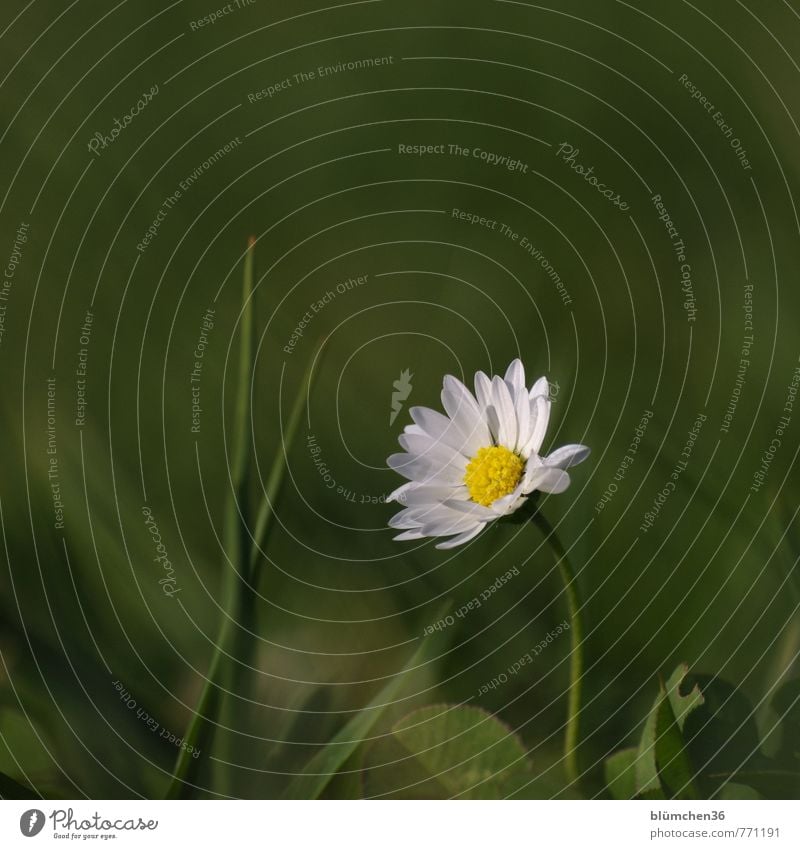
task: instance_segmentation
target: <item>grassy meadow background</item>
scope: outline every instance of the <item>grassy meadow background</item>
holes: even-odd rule
[[[245,252],[254,236],[257,345],[250,394],[254,458],[249,497],[258,504],[276,459],[288,463],[256,590],[253,660],[218,719],[222,727],[197,759],[196,797],[280,797],[290,781],[406,664],[448,598],[456,610],[512,569],[519,573],[439,636],[427,661],[407,674],[366,739],[324,795],[376,795],[405,785],[381,764],[379,747],[398,720],[426,706],[465,703],[492,713],[517,735],[531,765],[517,796],[604,795],[603,760],[637,741],[660,684],[678,664],[728,680],[749,703],[766,752],[784,756],[770,695],[800,672],[798,473],[800,404],[791,411],[760,487],[753,483],[784,415],[800,352],[797,213],[800,10],[797,3],[657,2],[428,2],[389,0],[340,4],[250,2],[201,27],[191,25],[214,11],[210,3],[8,1],[1,12],[0,255],[5,271],[3,336],[0,604],[0,772],[52,798],[163,797],[213,655],[222,611],[224,513],[229,502]],[[402,481],[385,466],[413,404],[438,407],[442,376],[501,372],[519,355],[531,380],[546,373],[557,391],[546,446],[582,441],[594,451],[565,494],[542,501],[579,574],[586,627],[581,791],[565,782],[561,757],[570,643],[562,636],[501,687],[477,693],[564,621],[565,595],[550,553],[534,526],[500,523],[455,552],[393,541],[385,496]],[[297,439],[285,444],[287,420],[321,341],[326,339]],[[681,456],[697,416],[706,417],[675,487],[650,527],[641,529]],[[692,302],[682,287],[681,264],[653,196],[659,195],[685,247]],[[104,149],[88,147],[155,87],[158,91]],[[414,377],[403,412],[391,423],[393,385],[407,369]],[[168,585],[143,513],[148,507],[172,566]],[[304,79],[300,72],[381,57],[383,63]],[[571,165],[587,167],[628,206],[614,205]],[[618,475],[638,424],[652,411],[633,462]],[[517,170],[488,164],[475,150],[520,160]],[[569,294],[523,246],[523,237],[540,251]],[[444,153],[401,154],[401,145],[444,145]],[[453,209],[498,223],[494,229],[460,219]],[[745,168],[715,112],[747,153]],[[683,74],[714,107],[709,111],[681,80]]]

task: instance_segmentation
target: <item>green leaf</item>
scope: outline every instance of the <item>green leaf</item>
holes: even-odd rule
[[[3,773],[0,773],[0,798],[5,799],[41,799],[40,795],[30,788],[20,783]]]
[[[754,789],[765,798],[778,800],[783,799],[800,799],[800,772],[767,767],[756,769],[741,769],[734,774],[728,773],[713,773],[709,777],[717,783],[731,786],[727,782],[733,782],[746,785]]]
[[[781,738],[779,750],[775,759],[787,767],[798,764],[800,760],[800,679],[793,679],[783,684],[773,697],[771,703],[771,707],[780,718],[781,726]]]
[[[704,696],[696,682],[693,678],[687,678],[689,667],[685,664],[680,664],[667,682],[666,688],[670,703],[678,726],[682,730],[689,715],[704,703]]]
[[[373,746],[369,754],[370,762],[366,780],[366,795],[399,798],[446,799],[456,797],[464,799],[498,799],[507,798],[523,788],[532,778],[530,762],[519,738],[493,716],[481,708],[446,705],[437,705],[416,710],[395,724],[389,737]]]
[[[687,717],[703,703],[703,697],[698,687],[694,686],[687,693],[681,692],[681,685],[689,670],[685,664],[680,664],[667,681],[666,685],[662,685],[645,724],[635,763],[637,796],[645,798],[663,798],[667,795],[659,771],[659,765],[663,763],[674,785],[672,790],[679,790],[683,785],[680,776],[686,774],[687,768],[691,769],[687,754],[683,752],[683,740],[681,734]]]
[[[677,718],[672,708],[670,698],[662,698],[657,714],[656,727],[656,760],[660,779],[666,796],[679,799],[698,799],[699,795],[694,779],[694,769],[685,746]]]
[[[440,634],[434,634],[423,639],[419,647],[400,672],[392,677],[371,701],[346,724],[327,745],[314,755],[300,774],[294,777],[283,796],[288,799],[314,799],[318,798],[368,735],[386,710],[394,700],[397,693],[411,671],[430,661],[448,636]],[[432,621],[438,621],[450,607],[449,603],[437,613]]]
[[[732,775],[741,769],[759,769],[770,765],[760,751],[760,742],[753,709],[747,697],[730,683],[714,676],[692,674],[686,681],[700,688],[704,699],[703,706],[689,717],[684,728],[684,738],[692,761],[702,774],[701,783],[706,796],[712,796],[719,787],[719,782],[711,778],[712,774]]]
[[[657,719],[658,711],[665,696],[663,685],[661,685],[659,694],[646,720],[636,757],[635,766],[636,779],[635,783],[637,796],[653,793],[658,794],[655,798],[661,798],[661,787],[656,762],[656,751]]]
[[[783,748],[778,759],[773,760],[762,754],[752,706],[742,692],[726,681],[710,675],[689,674],[682,664],[662,687],[645,724],[638,750],[622,750],[605,761],[606,783],[614,798],[629,798],[632,793],[629,772],[636,772],[635,796],[639,798],[778,798],[794,799],[800,797],[800,770],[797,763],[797,742],[800,732],[800,681],[787,682],[774,696],[772,706],[782,718]]]
[[[620,750],[605,760],[604,768],[605,783],[614,799],[633,799],[636,795],[636,761],[638,754],[638,749],[633,747]]]
[[[744,695],[727,682],[706,676],[696,676],[706,698],[706,704],[685,728],[685,735],[694,734],[693,738],[689,740],[695,761],[702,767],[707,764],[704,780],[709,794],[716,792],[722,797],[734,785],[744,786],[768,799],[800,799],[800,766],[797,759],[800,724],[800,709],[798,702],[800,683],[795,680],[785,683],[773,696],[771,706],[782,719],[781,727],[782,745],[775,759],[768,758],[760,751],[758,734],[752,707]],[[704,726],[695,729],[695,723],[705,722]]]
[[[715,798],[723,800],[755,800],[763,798],[755,789],[747,785],[734,782],[731,781],[722,785],[722,786],[716,794]]]

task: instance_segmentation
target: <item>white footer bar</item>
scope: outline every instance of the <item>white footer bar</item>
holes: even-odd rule
[[[151,847],[237,849],[241,847],[323,847],[327,849],[410,849],[502,849],[532,849],[536,847],[636,847],[729,846],[800,847],[800,805],[795,801],[690,802],[542,801],[417,801],[311,802],[251,801],[83,801],[65,802],[0,801],[0,847],[78,844]]]

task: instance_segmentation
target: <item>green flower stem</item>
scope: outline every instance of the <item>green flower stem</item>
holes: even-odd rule
[[[541,511],[537,509],[531,520],[541,532],[552,551],[564,584],[569,608],[571,643],[570,668],[570,680],[564,750],[565,754],[565,768],[569,780],[577,785],[580,778],[578,755],[580,732],[579,721],[583,668],[583,648],[584,630],[581,615],[582,603],[576,578],[564,548],[555,531]]]

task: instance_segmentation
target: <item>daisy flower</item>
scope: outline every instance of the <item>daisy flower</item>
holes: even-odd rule
[[[406,506],[389,521],[390,527],[402,531],[395,540],[414,540],[426,537],[448,538],[435,547],[442,549],[454,548],[471,540],[489,524],[520,509],[532,492],[561,493],[569,486],[570,478],[566,469],[586,459],[590,448],[577,444],[566,445],[542,457],[540,453],[550,417],[549,383],[545,377],[538,378],[530,390],[526,387],[523,364],[516,358],[510,365],[504,377],[475,373],[475,394],[453,375],[445,375],[441,399],[446,415],[426,407],[411,407],[412,424],[406,426],[398,440],[405,453],[391,454],[386,463],[409,481],[391,494],[388,498]]]

